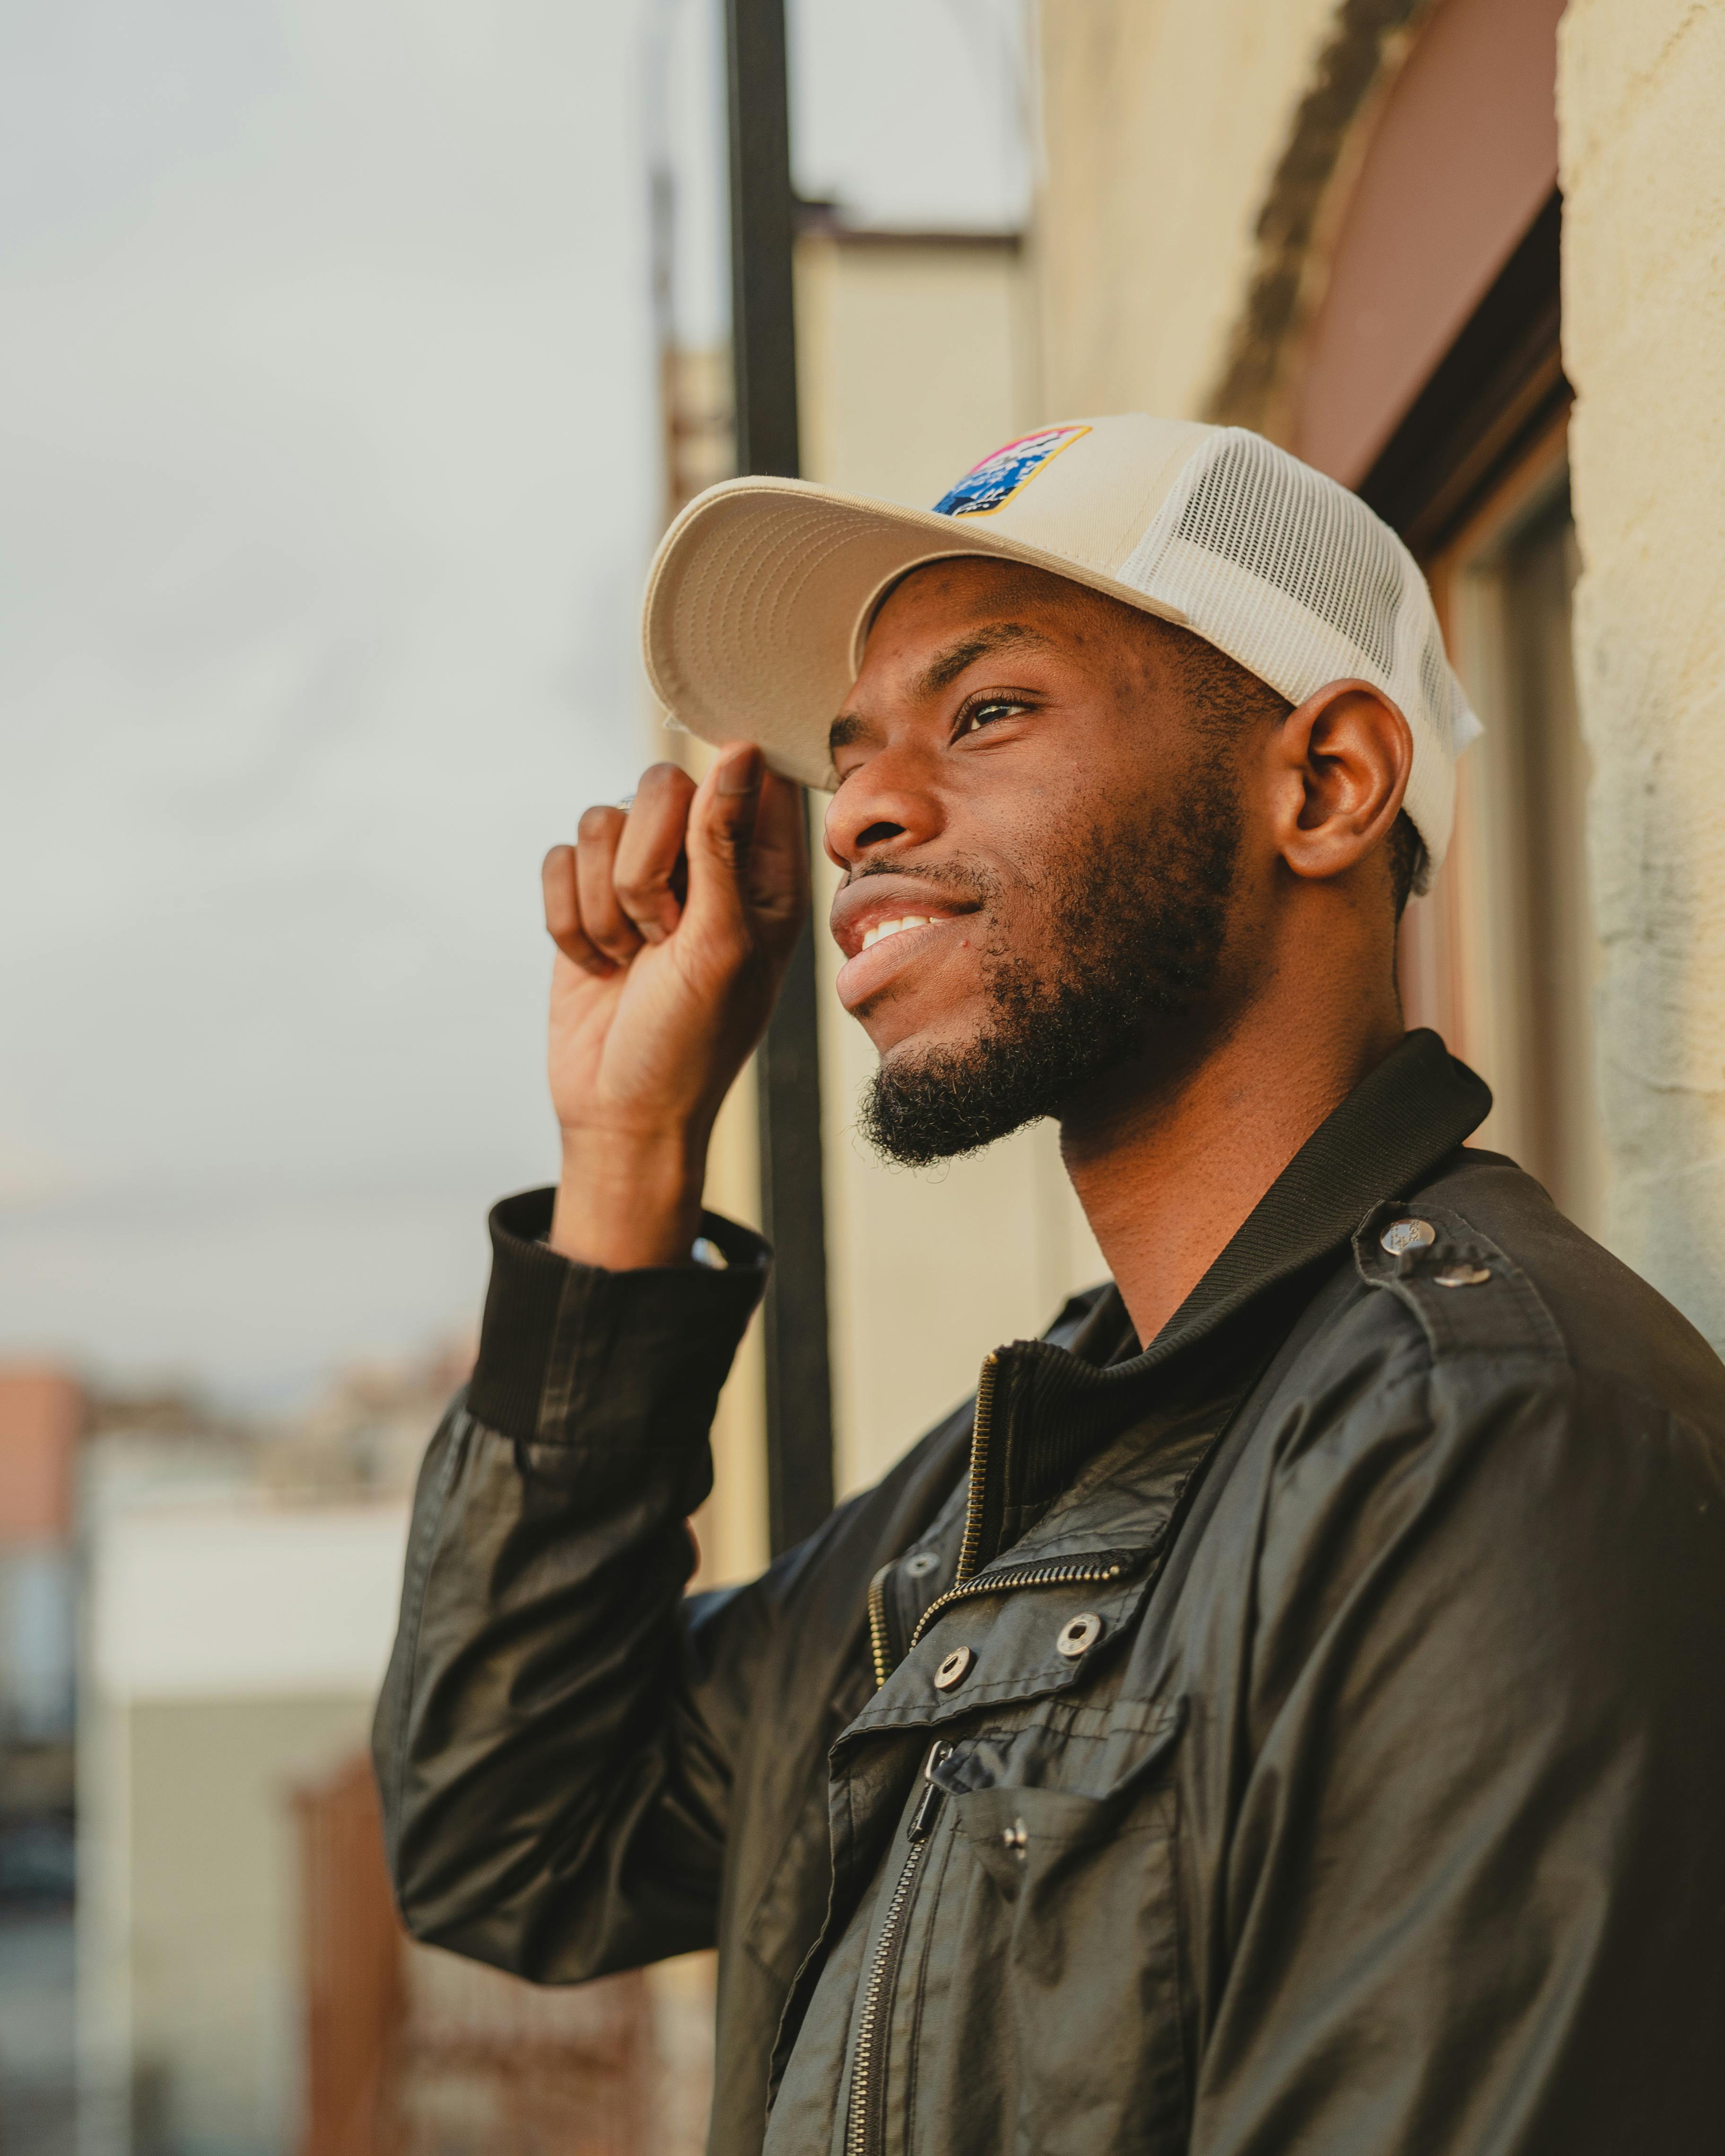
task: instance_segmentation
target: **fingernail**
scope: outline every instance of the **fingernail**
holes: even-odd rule
[[[721,796],[740,796],[753,792],[758,784],[760,775],[760,757],[757,749],[750,747],[726,759],[720,769],[717,789]]]

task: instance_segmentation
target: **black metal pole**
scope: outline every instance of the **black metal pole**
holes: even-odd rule
[[[832,1434],[816,984],[812,926],[805,923],[757,1061],[762,1224],[776,1258],[764,1306],[770,1545],[776,1555],[814,1531],[833,1506]],[[793,280],[793,230],[783,0],[726,0],[732,290],[732,342],[737,471],[796,477],[799,465]]]

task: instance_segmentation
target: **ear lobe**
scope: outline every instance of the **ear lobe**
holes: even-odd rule
[[[1402,806],[1412,762],[1413,744],[1408,722],[1392,701],[1373,685],[1357,679],[1329,683],[1288,716],[1281,726],[1280,759],[1288,782],[1282,793],[1287,808],[1278,832],[1281,854],[1291,870],[1303,878],[1322,880],[1345,876],[1384,839]]]

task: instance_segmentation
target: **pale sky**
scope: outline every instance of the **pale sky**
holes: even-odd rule
[[[0,902],[0,1353],[53,1352],[117,1381],[182,1375],[237,1400],[288,1402],[353,1358],[410,1351],[472,1321],[484,1288],[486,1205],[554,1167],[541,1068],[547,955],[536,917],[536,862],[588,802],[626,791],[646,744],[634,639],[659,490],[644,219],[649,139],[666,140],[680,183],[679,323],[691,339],[724,331],[713,0],[17,0],[0,17],[0,709],[6,751]],[[860,222],[993,227],[1020,219],[1028,182],[1007,0],[799,0],[793,19],[797,179],[804,193],[837,195]],[[664,95],[651,93],[656,48],[669,54]]]

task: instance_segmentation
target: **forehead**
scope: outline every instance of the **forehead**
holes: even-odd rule
[[[887,711],[938,711],[947,692],[981,660],[996,654],[1003,685],[1029,663],[1055,659],[1115,697],[1153,687],[1159,675],[1154,639],[1166,624],[1086,587],[1025,565],[973,557],[927,563],[901,579],[877,610],[868,633],[860,670],[829,732],[831,752],[876,736]]]
[[[980,557],[959,557],[922,565],[899,580],[877,608],[866,634],[859,680],[884,670],[915,670],[969,633],[987,634],[983,649],[1010,641],[1074,654],[1115,654],[1144,639],[1153,619],[1067,579],[1026,565]]]

